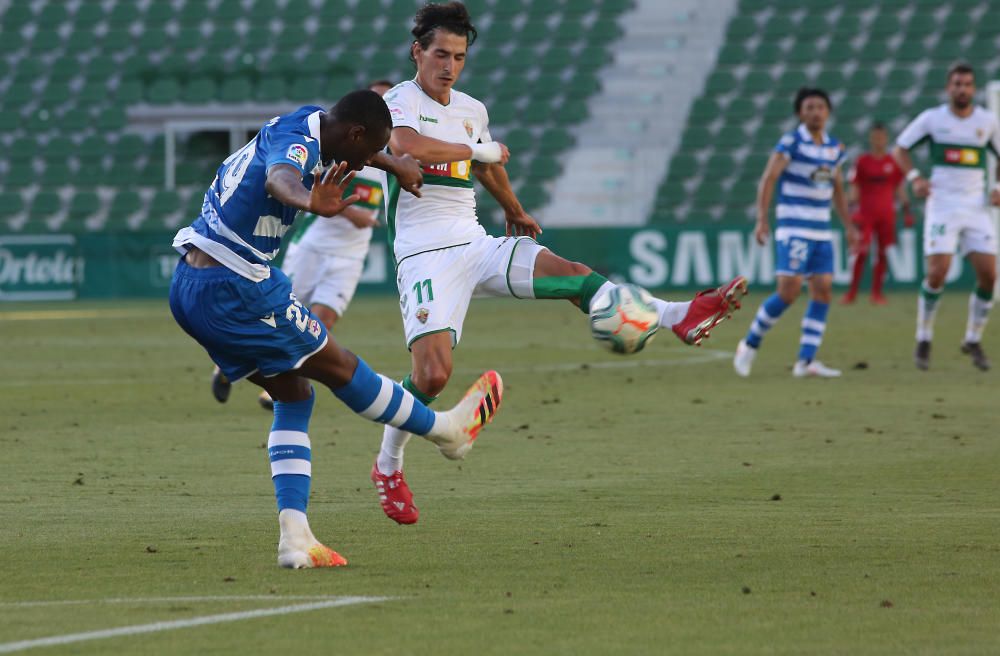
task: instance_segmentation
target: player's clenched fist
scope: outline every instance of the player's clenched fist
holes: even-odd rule
[[[420,162],[409,154],[404,154],[395,158],[393,173],[399,182],[401,188],[418,197],[422,196],[419,190],[423,183],[423,174],[421,168]]]

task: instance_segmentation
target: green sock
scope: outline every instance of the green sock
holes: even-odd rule
[[[579,299],[581,312],[589,313],[590,303],[597,292],[608,280],[599,274],[592,272],[586,276],[557,276],[534,278],[533,283],[534,298],[541,299]]]
[[[427,406],[428,406],[439,397],[436,396],[430,396],[424,393],[416,387],[412,381],[411,376],[408,374],[402,381],[401,386],[408,391],[417,399]]]
[[[980,299],[984,301],[991,301],[993,298],[993,290],[991,289],[985,290],[977,287],[975,290],[975,295]]]

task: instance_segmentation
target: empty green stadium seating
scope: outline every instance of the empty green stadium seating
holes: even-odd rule
[[[285,105],[316,101],[328,103],[375,78],[408,79],[414,72],[408,59],[409,31],[418,0],[292,0],[276,3],[271,0],[178,0],[171,2],[16,0],[0,4],[0,144],[0,172],[1,219],[26,229],[161,229],[166,216],[191,218],[200,208],[203,194],[228,146],[216,140],[207,152],[178,142],[177,190],[164,194],[163,146],[150,129],[128,127],[128,109],[134,107],[261,103]],[[489,106],[491,133],[502,141],[509,135],[515,158],[508,170],[516,189],[535,205],[546,198],[546,184],[561,172],[561,154],[573,147],[572,128],[588,116],[587,100],[600,90],[599,70],[613,59],[612,45],[623,33],[615,21],[635,0],[468,0],[481,37],[471,50],[466,74],[459,85]],[[65,199],[40,190],[53,175],[66,187]],[[483,209],[495,212],[495,204],[484,198]],[[65,224],[47,220],[52,216],[66,217]]]
[[[808,84],[826,89],[837,100],[830,131],[844,141],[852,155],[867,147],[867,130],[874,120],[883,120],[894,134],[919,111],[944,101],[945,72],[954,61],[965,58],[977,66],[981,81],[1000,76],[1000,33],[996,28],[1000,7],[999,0],[902,0],[874,3],[864,0],[844,0],[834,3],[812,3],[795,0],[742,0],[728,24],[715,66],[707,75],[704,90],[694,102],[676,152],[658,191],[649,220],[654,222],[716,220],[741,222],[753,219],[756,184],[767,159],[782,132],[796,125],[791,104],[797,87]],[[739,128],[750,122],[756,131],[739,140]],[[726,157],[741,147],[750,147],[745,159]],[[718,99],[735,93],[735,99],[720,103]]]

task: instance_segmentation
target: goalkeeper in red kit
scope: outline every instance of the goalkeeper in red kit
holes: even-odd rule
[[[911,227],[913,223],[909,200],[905,188],[903,173],[887,150],[888,134],[884,124],[874,123],[869,134],[870,150],[859,157],[850,175],[849,201],[858,208],[852,214],[853,221],[859,225],[861,237],[856,245],[851,284],[841,302],[847,304],[854,303],[874,237],[877,242],[877,259],[873,268],[871,303],[882,305],[887,302],[882,290],[887,267],[886,250],[895,242],[896,214],[895,200],[899,201],[904,213],[905,227]]]

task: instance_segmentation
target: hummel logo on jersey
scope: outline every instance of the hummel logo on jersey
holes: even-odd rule
[[[425,116],[421,114],[419,116],[419,120],[422,121],[436,124],[437,122],[438,124],[438,119],[436,118]]]
[[[273,312],[266,317],[260,318],[260,321],[272,327],[272,328],[276,328],[276,320]]]

